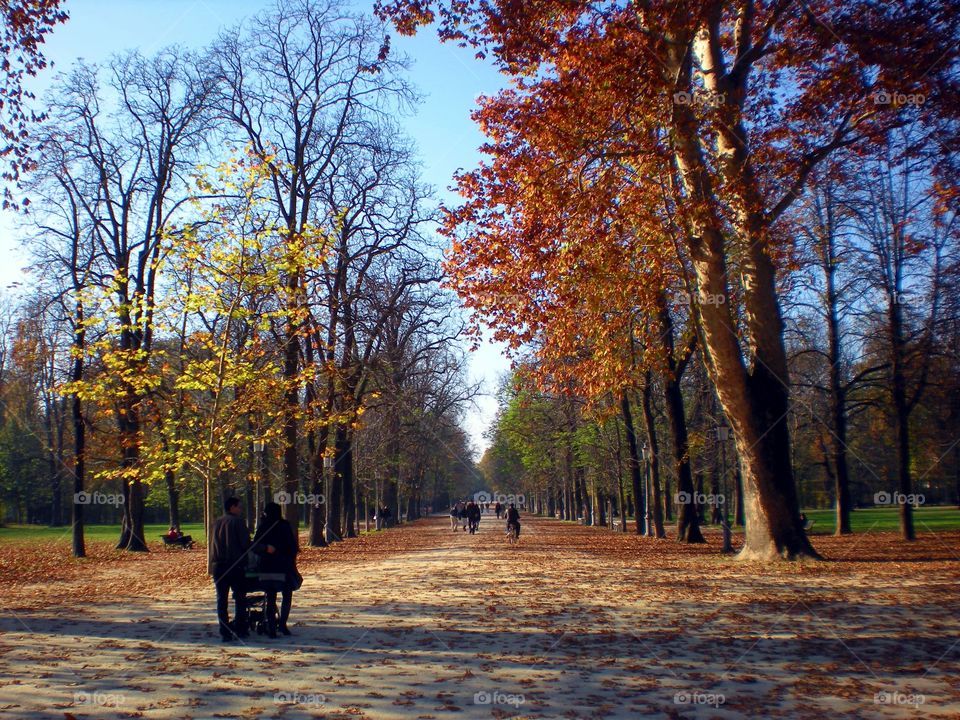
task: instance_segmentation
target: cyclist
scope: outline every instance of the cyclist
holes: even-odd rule
[[[507,528],[508,533],[512,527],[515,528],[516,537],[519,538],[521,525],[520,524],[520,516],[518,511],[516,508],[515,503],[511,503],[506,512]]]

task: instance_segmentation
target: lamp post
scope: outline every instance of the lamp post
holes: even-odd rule
[[[644,534],[648,537],[653,537],[652,520],[652,507],[650,501],[651,490],[650,485],[650,459],[647,445],[644,443],[641,449],[642,457],[644,461],[644,483],[643,487],[644,501],[644,522],[645,530]]]
[[[728,485],[725,448],[730,435],[730,429],[722,420],[716,429],[717,439],[720,445],[721,455],[721,491],[724,501],[721,516],[722,520],[721,524],[723,533],[723,538],[722,553],[733,553],[731,528],[726,499],[729,495],[728,491]],[[715,502],[719,502],[719,498],[715,498]]]
[[[258,520],[265,502],[263,491],[265,462],[264,464],[265,442],[261,439],[257,439],[252,442],[252,446],[255,456],[256,469],[255,478],[254,509],[254,517]]]
[[[721,469],[722,487],[721,491],[723,494],[724,500],[722,514],[726,522],[729,522],[728,511],[726,499],[729,494],[727,491],[728,487],[725,447],[730,435],[730,429],[722,420],[716,429],[718,443],[720,444],[721,456]]]
[[[330,497],[331,485],[335,480],[332,476],[335,466],[335,459],[330,456],[324,456],[323,461],[325,480],[325,498],[328,502]],[[329,543],[342,539],[335,536],[332,527],[332,508],[327,501],[325,517],[325,541]]]

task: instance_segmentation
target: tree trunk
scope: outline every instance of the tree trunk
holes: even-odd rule
[[[338,426],[336,438],[338,465],[337,473],[341,479],[343,514],[345,525],[343,529],[343,537],[352,538],[357,536],[355,529],[355,507],[353,459],[353,439],[349,429],[343,426]]]
[[[677,533],[678,541],[694,544],[705,542],[700,527],[690,463],[688,438],[683,398],[679,382],[670,378],[664,378],[665,407],[671,434],[674,457],[674,469],[678,480],[677,493],[678,504]]]
[[[745,523],[744,520],[743,497],[743,493],[742,476],[738,461],[735,468],[735,501],[734,524],[743,527]]]
[[[912,514],[912,504],[908,501],[912,493],[912,480],[910,472],[909,419],[910,410],[908,405],[905,374],[903,366],[904,348],[901,307],[898,298],[890,298],[888,311],[892,361],[891,395],[894,414],[894,427],[899,497],[895,498],[899,503],[900,529],[903,540],[911,541],[915,539],[915,532]]]
[[[636,534],[641,535],[644,530],[640,507],[640,500],[642,496],[642,487],[643,481],[636,435],[629,400],[625,391],[621,396],[621,411],[623,416],[628,448],[628,461],[631,472],[633,495],[633,502]]]
[[[652,513],[648,511],[647,516],[647,534],[661,539],[666,537],[663,522],[662,503],[659,468],[659,444],[652,407],[652,396],[653,390],[652,375],[648,370],[642,394],[642,408],[647,439],[648,447],[649,479],[652,491],[652,497],[648,499],[648,507],[652,506]],[[652,528],[648,525],[652,518]]]
[[[74,452],[73,483],[74,501],[72,505],[72,553],[74,557],[85,557],[84,522],[83,505],[76,500],[84,492],[85,472],[85,425],[82,409],[82,401],[77,391],[71,394],[71,411],[74,439]],[[71,381],[76,384],[81,381],[83,376],[85,344],[84,314],[82,304],[77,301],[75,311],[75,319]]]
[[[723,518],[721,501],[720,500],[721,495],[720,478],[720,467],[715,456],[711,476],[711,494],[713,498],[710,507],[711,517],[710,524],[718,525],[722,524]]]
[[[168,494],[169,516],[169,520],[170,526],[180,530],[179,499],[179,492],[176,487],[176,481],[175,472],[171,469],[165,470],[165,481]]]
[[[834,436],[831,443],[832,453],[831,463],[833,468],[835,483],[836,511],[836,535],[851,534],[849,476],[846,454],[847,430],[845,389],[843,384],[841,340],[838,311],[838,293],[836,287],[836,272],[837,264],[833,247],[832,221],[823,240],[821,259],[825,276],[827,312],[827,323],[830,371],[830,409]]]
[[[298,417],[300,403],[297,379],[299,360],[299,342],[297,332],[297,323],[292,315],[288,315],[285,328],[283,377],[285,385],[282,417],[283,427],[283,456],[284,490],[291,498],[296,498],[299,492]],[[288,502],[283,507],[284,518],[290,524],[295,536],[299,537],[299,505],[295,502]],[[287,284],[291,298],[296,298],[300,290],[296,272],[291,271]],[[287,313],[294,312],[289,307]]]
[[[140,425],[139,410],[136,405],[136,399],[129,393],[121,400],[120,427],[120,441],[122,448],[122,467],[125,472],[122,482],[124,499],[124,514],[121,529],[121,537],[116,548],[139,552],[147,552],[148,548],[145,540],[144,525],[144,506],[143,487],[140,477]],[[127,473],[132,474],[132,479],[128,478]]]
[[[334,468],[327,476],[327,497],[325,538],[327,543],[342,541],[343,535],[341,524],[342,510],[342,498],[343,480],[342,473],[345,466],[345,459],[340,455],[343,451],[342,438],[342,428],[338,426],[335,430],[334,444],[335,452]]]
[[[783,337],[783,324],[777,296],[776,279],[763,212],[765,205],[749,163],[749,149],[741,138],[746,136],[737,104],[719,110],[728,122],[719,124],[717,140],[720,151],[718,166],[710,166],[703,154],[700,132],[701,125],[693,108],[675,103],[671,120],[673,155],[681,180],[677,191],[689,229],[685,239],[700,296],[722,298],[723,302],[691,303],[708,371],[734,435],[743,474],[746,527],[745,543],[738,557],[744,560],[805,557],[818,558],[802,527],[794,477],[790,461],[790,441],[787,423],[789,377]],[[739,247],[744,247],[737,267],[742,281],[742,331],[735,319],[728,285],[727,244],[718,184],[728,182],[740,189],[739,204],[733,217]],[[666,65],[685,88],[692,83],[691,38],[668,35]],[[722,91],[729,89],[715,87],[722,80],[715,74],[706,78],[707,88]],[[697,54],[708,51],[713,39],[693,47]],[[740,339],[745,334],[747,342],[746,362]],[[731,83],[746,83],[745,76],[731,79]],[[743,95],[743,85],[729,88]]]

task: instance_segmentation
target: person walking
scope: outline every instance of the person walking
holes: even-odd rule
[[[468,512],[469,530],[470,534],[474,534],[477,532],[482,515],[480,507],[477,503],[472,502],[468,504]]]
[[[298,551],[297,540],[290,524],[282,518],[279,504],[272,502],[265,505],[254,539],[253,548],[260,558],[259,572],[263,574],[284,574],[283,583],[270,584],[265,592],[267,603],[267,631],[270,638],[276,638],[278,628],[277,593],[279,588],[282,598],[279,613],[279,631],[284,635],[291,635],[287,625],[292,603],[292,593],[299,577],[295,563],[295,558]]]
[[[459,503],[454,503],[456,504],[451,505],[449,513],[451,520],[451,527],[453,531],[457,531],[458,526],[459,522]]]
[[[235,497],[228,497],[224,503],[225,514],[216,521],[212,529],[210,556],[216,593],[217,613],[219,629],[222,641],[226,642],[248,636],[245,599],[246,599],[245,574],[248,553],[251,546],[249,531],[243,518],[240,500]],[[232,590],[234,598],[235,612],[233,624],[230,622],[228,610],[228,595]]]

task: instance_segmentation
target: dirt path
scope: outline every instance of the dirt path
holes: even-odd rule
[[[821,542],[839,562],[768,569],[735,563],[716,554],[716,546],[691,548],[547,520],[526,520],[519,547],[507,546],[497,522],[486,517],[477,536],[450,532],[448,520],[438,518],[306,554],[300,566],[307,580],[295,597],[293,637],[223,646],[214,631],[212,588],[202,575],[202,553],[152,553],[149,559],[118,562],[64,585],[72,595],[57,598],[48,585],[18,586],[19,603],[0,585],[0,718],[421,718],[852,717],[956,717],[960,711],[960,533],[926,536],[899,562],[846,562],[842,558],[880,553],[878,536]],[[171,579],[186,564],[184,579],[164,590],[143,580],[147,570]],[[34,591],[41,598],[28,610],[21,599]]]

